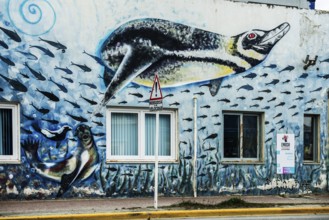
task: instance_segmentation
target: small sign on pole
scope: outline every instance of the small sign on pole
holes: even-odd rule
[[[157,74],[155,74],[154,82],[152,88],[149,103],[149,107],[150,111],[153,111],[162,110],[163,106],[163,101],[162,103],[163,98],[161,88],[159,79]]]
[[[162,110],[163,106],[162,102],[163,98],[160,84],[159,79],[157,74],[155,74],[154,82],[152,88],[149,103],[149,107],[150,111],[156,111],[156,117],[155,146],[155,151],[154,149],[155,155],[155,161],[154,176],[155,180],[154,183],[154,208],[157,209],[158,207],[158,158],[159,138],[159,110]]]

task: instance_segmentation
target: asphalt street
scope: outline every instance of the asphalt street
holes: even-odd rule
[[[271,196],[242,196],[238,195],[232,196],[186,197],[159,197],[158,206],[156,211],[153,206],[154,198],[114,198],[92,199],[68,199],[16,201],[18,200],[0,201],[0,219],[33,219],[37,218],[42,219],[122,219],[172,218],[171,219],[184,217],[227,216],[239,216],[243,215],[264,216],[284,214],[329,214],[329,193],[323,193],[325,194],[289,195],[281,196],[277,195]],[[171,207],[173,205],[188,201],[204,204],[216,204],[232,198],[239,198],[250,203],[272,204],[270,208],[252,208],[245,209],[241,208],[229,209],[218,209],[206,210],[202,209],[192,210],[184,210],[184,208]]]

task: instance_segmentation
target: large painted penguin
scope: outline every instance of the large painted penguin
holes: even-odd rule
[[[52,162],[43,162],[38,155],[38,150],[40,143],[38,140],[33,141],[31,140],[27,140],[21,144],[27,155],[31,162],[31,166],[35,168],[36,172],[41,175],[50,179],[60,182],[61,186],[58,192],[57,197],[62,196],[69,188],[73,183],[79,181],[87,179],[95,170],[99,162],[99,158],[96,146],[89,126],[82,124],[77,127],[75,131],[75,135],[78,139],[78,145],[74,154],[69,156],[58,162],[50,163]]]
[[[119,91],[132,81],[147,86],[151,86],[153,81],[154,74],[157,73],[161,82],[161,87],[171,87],[191,83],[205,81],[210,81],[209,86],[211,95],[216,95],[220,86],[223,77],[231,74],[243,72],[255,66],[263,61],[277,42],[289,31],[290,27],[289,23],[284,23],[273,29],[268,31],[255,29],[235,36],[226,36],[181,24],[165,20],[148,18],[130,21],[122,25],[112,32],[103,44],[101,48],[101,56],[105,66],[104,81],[107,86],[106,92],[101,102],[99,107],[103,106]]]

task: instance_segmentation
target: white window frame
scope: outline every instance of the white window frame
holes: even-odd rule
[[[6,103],[0,102],[0,109],[11,109],[12,111],[12,135],[13,141],[12,139],[13,147],[12,145],[13,150],[13,154],[11,155],[0,155],[0,164],[11,164],[20,163],[20,157],[21,159],[20,150],[20,108],[18,103]]]
[[[136,163],[143,162],[150,163],[155,161],[155,156],[149,156],[145,155],[146,150],[145,147],[145,132],[145,114],[156,114],[156,113],[146,108],[132,108],[112,107],[108,107],[106,114],[106,162],[112,163],[119,162],[131,162]],[[111,113],[133,113],[138,115],[138,155],[134,156],[112,155],[111,152]],[[177,130],[177,109],[164,109],[159,112],[160,115],[165,114],[170,116],[170,131],[171,139],[170,148],[171,156],[158,156],[159,162],[165,163],[170,162],[179,162],[177,157],[178,153]]]
[[[222,115],[223,119],[222,118],[223,123],[222,142],[222,157],[224,162],[228,162],[247,163],[255,163],[259,162],[262,163],[263,159],[264,143],[263,139],[264,121],[264,114],[263,112],[243,111],[223,111]],[[224,130],[225,126],[224,121],[224,115],[236,115],[240,116],[240,118],[239,130],[240,146],[240,157],[232,158],[228,158],[224,157]],[[241,117],[242,116],[257,116],[257,133],[258,139],[257,146],[257,158],[249,158],[243,157],[243,124],[242,126],[243,121],[243,117]]]
[[[314,119],[315,119],[313,127],[313,131],[314,135],[313,140],[314,147],[313,148],[313,159],[311,160],[305,160],[303,155],[303,164],[311,164],[315,163],[316,164],[320,163],[320,123],[320,115],[318,114],[307,114],[305,113],[303,117],[303,124],[304,122],[305,116],[311,117]],[[304,137],[303,138],[303,154],[305,150]],[[303,130],[303,137],[304,135],[304,128]]]

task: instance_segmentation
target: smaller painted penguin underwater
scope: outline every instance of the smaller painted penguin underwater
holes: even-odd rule
[[[262,62],[267,56],[278,41],[283,38],[290,28],[289,23],[283,23],[274,29],[267,31],[255,29],[235,36],[226,36],[181,24],[165,20],[148,18],[130,21],[122,25],[112,32],[103,44],[101,48],[101,57],[106,67],[104,74],[104,82],[107,87],[106,92],[103,99],[99,105],[99,109],[103,106],[118,92],[131,82],[147,86],[152,86],[154,74],[157,73],[161,82],[162,87],[172,87],[192,83],[206,81],[210,81],[209,89],[212,96],[216,95],[220,87],[223,78],[232,74],[244,72]]]
[[[53,131],[47,129],[41,128],[40,127],[37,123],[32,123],[32,126],[35,131],[39,132],[43,136],[48,139],[56,142],[56,148],[58,148],[61,142],[62,141],[66,139],[67,132],[68,132],[73,129],[70,126],[66,125],[57,130]]]
[[[22,148],[25,150],[26,154],[30,161],[31,166],[34,167],[37,173],[43,176],[58,182],[60,182],[61,185],[59,190],[57,196],[58,197],[62,196],[70,187],[75,182],[84,180],[91,176],[94,172],[99,162],[99,158],[96,146],[89,126],[82,124],[77,127],[75,131],[75,135],[78,139],[78,145],[73,155],[71,155],[58,162],[43,162],[40,158],[38,154],[38,149],[41,144],[39,140],[27,140],[21,144]]]

